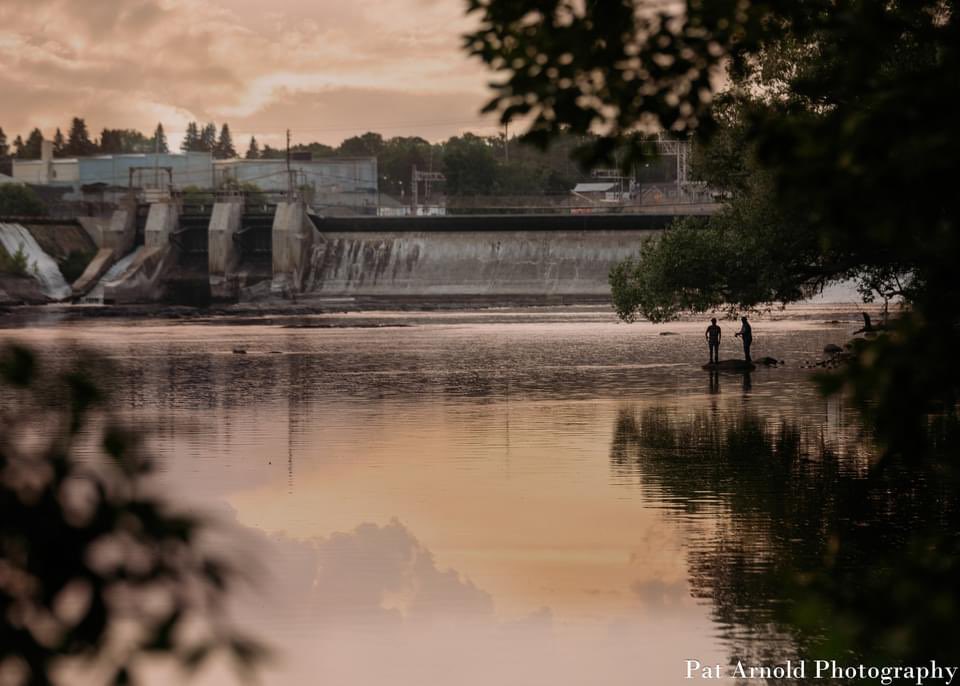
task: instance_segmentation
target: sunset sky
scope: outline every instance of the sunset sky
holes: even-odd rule
[[[1,0],[0,7],[0,123],[10,140],[38,125],[49,138],[57,126],[66,131],[72,116],[84,116],[94,135],[103,127],[140,129],[148,133],[162,120],[172,149],[177,147],[187,121],[229,123],[241,152],[252,133],[263,142],[278,145],[289,127],[295,142],[319,141],[334,144],[347,137],[372,129],[386,135],[419,135],[435,141],[466,130],[491,132],[490,120],[479,117],[489,76],[478,62],[468,59],[460,49],[460,36],[469,25],[462,0],[207,0]]]

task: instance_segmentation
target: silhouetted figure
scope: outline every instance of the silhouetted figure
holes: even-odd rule
[[[711,325],[706,328],[705,337],[708,344],[709,353],[710,357],[709,364],[714,364],[719,362],[719,350],[721,338],[721,329],[717,324],[716,318],[711,318]]]
[[[740,337],[743,344],[744,353],[746,362],[752,362],[750,351],[750,349],[752,342],[752,328],[745,316],[741,317],[742,327],[740,331],[735,333],[735,337]]]

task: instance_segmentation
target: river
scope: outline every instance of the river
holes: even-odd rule
[[[249,560],[256,582],[236,598],[236,616],[278,653],[263,675],[268,684],[406,685],[681,684],[687,658],[707,664],[795,654],[796,642],[775,618],[783,597],[767,582],[793,538],[803,556],[820,549],[820,531],[777,503],[809,500],[824,492],[823,451],[836,459],[829,478],[857,478],[871,459],[853,412],[819,396],[802,363],[821,358],[825,343],[843,343],[861,319],[850,307],[804,306],[755,318],[753,354],[786,360],[786,365],[745,375],[705,373],[704,321],[623,325],[604,307],[421,313],[392,312],[256,321],[95,320],[66,323],[53,317],[2,331],[3,338],[29,343],[51,355],[66,355],[75,344],[96,350],[119,364],[116,376],[106,380],[126,418],[150,431],[149,445],[160,461],[162,486],[180,503],[233,524],[221,544]],[[814,468],[784,491],[788,476],[764,456],[787,440]],[[737,357],[736,322],[724,321],[723,357]],[[756,440],[731,452],[723,449],[735,430]],[[214,668],[197,683],[223,683],[230,674]]]

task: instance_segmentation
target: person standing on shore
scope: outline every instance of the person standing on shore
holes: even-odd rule
[[[735,333],[735,337],[740,337],[742,341],[745,357],[745,361],[749,363],[752,362],[750,350],[752,342],[752,328],[747,319],[746,316],[741,317],[742,326],[740,331]]]
[[[708,364],[714,364],[719,362],[719,348],[722,334],[721,329],[717,324],[717,318],[711,318],[711,325],[706,328],[705,337],[708,344],[710,359]]]

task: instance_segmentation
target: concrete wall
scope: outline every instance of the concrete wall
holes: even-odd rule
[[[116,259],[118,259],[132,250],[136,235],[136,209],[134,205],[129,206],[115,210],[108,225],[103,228],[99,245],[102,248],[108,248],[112,250]]]
[[[272,232],[272,256],[273,288],[278,291],[290,290],[297,293],[302,290],[304,276],[307,271],[314,234],[314,228],[307,216],[305,204],[299,203],[290,203],[284,202],[277,205]]]
[[[174,202],[159,202],[151,204],[145,227],[145,246],[149,248],[170,249],[170,235],[176,231],[178,224],[178,208]]]
[[[240,229],[243,205],[238,202],[215,203],[210,220],[208,232],[209,238],[208,257],[211,297],[218,299],[236,299],[238,292],[238,285],[236,272],[240,259],[240,245],[234,240],[234,236]]]
[[[653,229],[617,230],[372,232],[368,231],[324,231],[312,250],[305,290],[321,295],[424,296],[559,296],[607,297],[609,293],[608,274],[613,265],[636,254],[642,239],[660,232]]]

